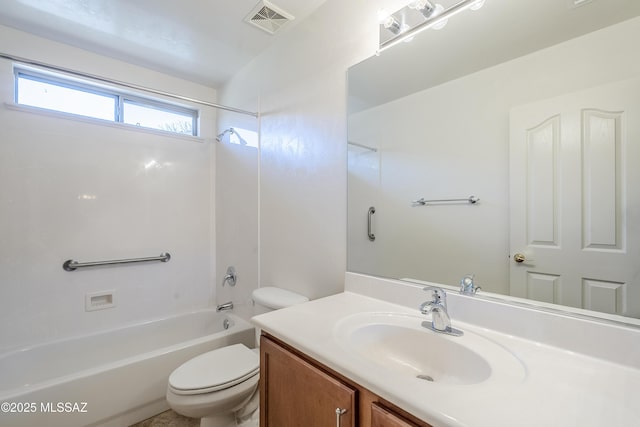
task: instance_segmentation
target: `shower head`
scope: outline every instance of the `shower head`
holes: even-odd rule
[[[216,141],[221,142],[224,137],[227,133],[232,134],[236,133],[233,127],[231,127],[225,130],[221,133],[216,136]]]

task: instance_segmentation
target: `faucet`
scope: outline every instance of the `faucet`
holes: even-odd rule
[[[218,312],[226,310],[230,310],[234,308],[233,302],[231,301],[224,303],[217,306],[216,308],[216,312]]]
[[[433,286],[428,286],[422,289],[428,291],[432,291],[432,300],[422,303],[419,308],[422,314],[432,314],[432,319],[431,323],[424,321],[421,325],[438,333],[442,333],[454,336],[462,336],[463,332],[457,329],[451,327],[451,321],[447,312],[446,299],[446,292],[441,288]]]
[[[223,288],[226,283],[228,283],[232,287],[236,285],[237,277],[237,273],[235,267],[231,266],[229,266],[226,271],[226,273],[224,277],[223,278],[223,282],[222,284]]]
[[[466,275],[462,278],[460,284],[460,293],[467,295],[475,295],[481,288],[475,285],[474,280],[474,274]]]

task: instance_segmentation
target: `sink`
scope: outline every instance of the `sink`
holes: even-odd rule
[[[477,383],[488,379],[491,374],[491,367],[479,354],[470,349],[436,333],[431,333],[397,325],[381,324],[374,324],[361,327],[352,332],[350,339],[351,343],[360,355],[368,358],[372,361],[397,371],[401,374],[411,375],[424,380],[449,384],[464,384]]]
[[[503,346],[466,328],[462,337],[455,337],[435,332],[422,326],[424,321],[431,322],[426,316],[416,316],[393,313],[359,313],[342,319],[335,325],[334,336],[340,345],[354,357],[371,365],[372,369],[383,369],[393,375],[407,377],[426,383],[451,386],[469,385],[488,381],[519,382],[523,380],[526,372],[520,360]]]

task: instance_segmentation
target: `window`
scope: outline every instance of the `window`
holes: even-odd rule
[[[124,123],[131,124],[143,127],[158,129],[181,134],[194,135],[195,115],[195,111],[186,109],[179,109],[178,107],[165,104],[153,103],[142,100],[124,99],[122,110]]]
[[[198,111],[168,103],[129,95],[101,87],[23,70],[16,70],[16,89],[15,100],[17,104],[26,105],[93,118],[134,125],[146,128],[156,129],[184,135],[197,135],[197,125]]]

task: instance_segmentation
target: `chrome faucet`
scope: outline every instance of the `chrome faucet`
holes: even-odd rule
[[[235,267],[231,266],[229,266],[226,271],[226,275],[223,278],[223,282],[222,284],[223,288],[226,283],[228,283],[232,287],[236,285],[237,279],[237,273]]]
[[[461,279],[460,286],[460,294],[472,295],[476,294],[481,288],[475,285],[474,280],[474,274],[466,275]]]
[[[219,305],[216,307],[216,311],[218,312],[226,310],[230,310],[234,308],[233,302],[231,301]]]
[[[432,320],[430,323],[426,321],[422,322],[422,326],[430,329],[436,332],[456,336],[462,336],[463,332],[457,329],[451,327],[451,321],[447,312],[446,299],[446,293],[442,288],[431,286],[423,288],[423,290],[432,292],[432,300],[422,303],[419,308],[422,314],[431,314]]]

